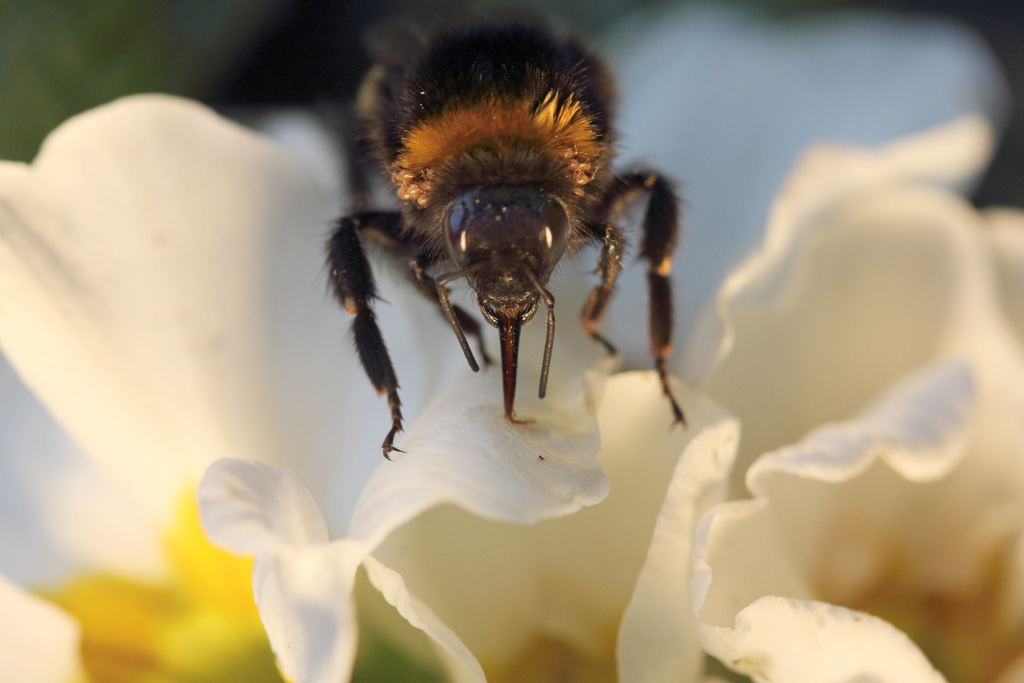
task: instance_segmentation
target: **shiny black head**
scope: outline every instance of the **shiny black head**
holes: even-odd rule
[[[482,308],[489,309],[520,306],[528,302],[535,308],[540,286],[545,284],[565,251],[569,230],[567,212],[554,197],[533,187],[488,186],[464,189],[455,196],[445,217],[445,239],[450,258],[460,269],[467,269]],[[493,310],[484,313],[491,317]]]
[[[506,416],[512,419],[520,328],[533,317],[542,298],[548,306],[547,333],[539,396],[544,397],[554,335],[553,297],[544,287],[565,251],[568,240],[569,222],[565,208],[555,197],[539,189],[527,186],[481,186],[464,189],[457,193],[446,214],[444,224],[446,246],[450,257],[470,281],[475,291],[479,307],[488,322],[499,329]],[[468,350],[457,324],[453,323],[464,349]]]

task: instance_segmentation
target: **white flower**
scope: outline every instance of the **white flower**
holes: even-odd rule
[[[57,639],[81,637],[81,667],[96,680],[107,680],[118,671],[218,678],[233,669],[239,679],[254,680],[244,661],[265,667],[261,677],[279,678],[251,597],[250,564],[211,547],[200,531],[194,489],[209,462],[241,452],[272,460],[289,453],[315,458],[322,425],[335,423],[340,407],[333,383],[342,375],[334,361],[341,324],[314,277],[320,266],[320,233],[333,212],[300,165],[264,139],[225,122],[198,105],[154,95],[124,100],[76,118],[51,135],[34,164],[0,164],[0,344],[30,387],[88,455],[91,462],[60,438],[47,438],[47,415],[31,404],[12,403],[5,432],[4,528],[16,545],[4,547],[2,572],[66,609],[77,623],[52,632]],[[4,680],[56,680],[43,671],[24,679],[6,670],[31,665],[34,650],[19,644],[35,630],[25,629],[20,640],[2,640]],[[7,393],[23,391],[8,370],[2,377]],[[4,620],[20,615],[4,608]]]
[[[738,414],[745,431],[738,464],[753,499],[719,505],[704,522],[696,594],[700,638],[706,649],[734,669],[761,680],[1010,681],[1023,664],[1020,544],[1024,503],[1024,352],[1005,315],[1016,306],[1012,286],[1000,292],[993,252],[1000,255],[1002,281],[1011,283],[1022,267],[1009,227],[991,235],[987,219],[941,185],[958,185],[979,172],[992,145],[986,125],[967,119],[872,152],[827,146],[811,152],[794,172],[776,203],[763,250],[730,278],[718,301],[724,322],[723,357],[706,379],[705,389]],[[759,571],[748,572],[753,557]]]
[[[809,145],[828,140],[876,146],[975,112],[999,126],[1008,111],[1008,94],[996,62],[975,34],[950,21],[888,12],[833,12],[793,22],[767,21],[707,4],[657,16],[654,20],[624,27],[612,45],[612,63],[622,90],[621,159],[630,164],[639,158],[679,180],[685,204],[685,229],[673,272],[687,277],[678,297],[676,335],[680,341],[693,339],[694,325],[707,301],[715,296],[725,276],[762,243],[767,215],[786,178]],[[644,325],[641,308],[624,310],[607,321],[607,331],[617,339],[636,341],[624,349],[631,365],[644,367],[647,349],[634,332]],[[679,347],[677,367],[690,382],[707,369],[703,358],[687,358],[704,350],[703,339]],[[642,273],[625,271],[619,298],[640,301],[643,284]]]
[[[410,425],[401,460],[381,464],[375,454],[387,417],[351,355],[339,348],[347,320],[323,294],[321,245],[337,210],[293,158],[193,104],[159,96],[127,99],[79,117],[53,134],[34,165],[0,164],[0,344],[23,379],[102,472],[90,471],[77,493],[106,510],[71,534],[82,547],[111,529],[123,531],[100,552],[75,553],[63,570],[43,575],[30,561],[14,577],[20,585],[67,608],[57,612],[7,582],[0,593],[3,633],[27,627],[0,643],[5,675],[62,681],[82,669],[100,679],[90,645],[113,635],[114,648],[101,666],[141,662],[143,669],[224,680],[227,673],[252,681],[239,662],[255,662],[257,674],[276,676],[249,599],[254,594],[279,667],[295,682],[344,680],[354,664],[357,629],[352,592],[362,575],[417,631],[390,626],[386,636],[412,651],[429,639],[457,680],[575,677],[631,680],[700,679],[703,665],[688,592],[696,519],[722,497],[736,442],[737,424],[705,398],[680,387],[690,429],[669,431],[665,406],[649,373],[609,375],[607,362],[582,372],[600,353],[561,321],[549,399],[543,405],[524,396],[517,407],[534,425],[513,429],[501,418],[494,373],[470,376],[443,320],[428,306],[393,293],[384,331],[399,366]],[[740,220],[741,240],[724,239],[698,269],[709,234],[721,236],[733,219],[706,214],[713,188],[758,214],[777,180],[770,172],[752,183],[732,168],[683,172],[693,216],[677,277],[691,313],[750,240],[751,224]],[[938,86],[911,60],[864,85],[859,103],[896,83],[910,109],[921,107],[916,88],[958,112],[989,108],[992,90],[975,91],[973,70],[936,69]],[[641,363],[638,289],[627,277],[609,327],[631,361]],[[668,150],[681,139],[705,139],[725,121],[708,117],[705,130],[677,106],[671,127],[649,127],[659,137],[636,148]],[[70,525],[76,507],[53,493],[5,508],[5,523],[30,508],[46,525]],[[220,546],[254,557],[251,586],[243,580],[249,568],[208,546],[198,533],[193,495],[201,472],[214,461],[201,488],[204,525]],[[577,311],[587,284],[567,265],[557,291],[560,310]],[[878,117],[876,134],[885,138],[949,113],[929,108],[925,117]],[[920,35],[955,44],[953,64],[985,62],[945,27],[927,27]],[[736,112],[750,112],[749,103],[700,96],[702,78],[677,90]],[[720,138],[705,156],[755,166],[757,154],[736,155]],[[732,54],[737,40],[718,42],[732,20],[712,19],[720,34],[705,55]],[[772,54],[792,40],[774,36],[748,63],[773,63]],[[675,36],[649,41],[654,53],[680,58]],[[806,128],[784,141],[791,155],[819,131]],[[774,118],[765,116],[756,138],[780,141]],[[905,33],[876,49],[905,56]],[[155,609],[132,612],[144,596],[177,609]],[[55,653],[45,669],[28,659],[40,651]],[[528,349],[538,340],[525,337],[522,377],[529,377]],[[22,465],[31,457],[14,448],[3,456]],[[807,75],[788,63],[781,70],[800,83]],[[15,481],[53,482],[39,471]],[[29,524],[20,537],[42,545]],[[54,632],[54,642],[36,643],[43,632]]]
[[[83,673],[79,663],[78,645],[80,636],[77,624],[65,613],[46,600],[32,596],[15,586],[5,578],[0,577],[0,602],[4,607],[4,616],[0,623],[0,630],[5,658],[2,670],[7,680],[28,681],[72,681]]]
[[[219,120],[197,105],[163,97],[130,98],[77,118],[51,136],[34,165],[3,165],[1,264],[5,314],[0,340],[32,387],[103,471],[93,470],[69,444],[63,457],[46,454],[46,463],[75,466],[73,488],[61,487],[54,472],[27,472],[18,481],[43,478],[51,495],[37,495],[8,511],[11,521],[26,513],[58,528],[74,524],[86,553],[71,552],[64,568],[46,572],[13,552],[4,567],[20,584],[63,608],[63,613],[4,583],[4,629],[18,630],[20,638],[4,640],[4,676],[65,681],[75,671],[101,681],[127,673],[254,680],[255,676],[277,677],[251,598],[254,590],[280,665],[295,680],[336,680],[352,668],[356,627],[349,603],[356,568],[362,562],[392,599],[401,587],[382,560],[368,556],[399,523],[446,498],[464,502],[474,490],[493,516],[529,522],[577,510],[608,495],[604,470],[595,461],[597,442],[593,415],[610,364],[605,360],[584,385],[572,368],[586,358],[577,332],[560,335],[559,366],[543,409],[535,398],[519,403],[521,416],[538,418],[533,426],[513,429],[493,402],[500,397],[494,372],[462,380],[439,398],[437,419],[428,416],[407,439],[411,453],[369,487],[348,539],[328,544],[327,525],[308,491],[288,469],[243,464],[227,495],[247,503],[206,519],[223,545],[259,556],[249,583],[249,565],[211,548],[198,533],[193,487],[209,460],[254,451],[266,460],[285,459],[311,481],[322,481],[317,498],[346,489],[318,477],[331,463],[316,460],[318,449],[375,454],[376,447],[358,448],[360,438],[379,439],[379,432],[359,433],[361,413],[315,392],[364,378],[333,371],[344,357],[336,348],[343,313],[326,301],[315,275],[320,272],[321,226],[329,225],[330,209],[294,162],[263,140]],[[664,479],[674,468],[689,434],[667,428],[671,418],[652,376],[620,376],[610,423],[624,425],[622,440],[648,445],[647,479],[658,489],[656,496],[640,486],[634,494],[648,509],[647,516],[622,513],[621,537],[638,525],[649,530],[664,496]],[[734,427],[723,424],[680,466],[680,491],[721,489],[735,443]],[[668,656],[697,672],[702,658],[689,619],[679,619]],[[625,601],[609,610],[582,644],[610,662],[609,637]],[[627,601],[643,562],[646,543],[625,556],[633,571],[611,574],[617,584],[617,600]],[[686,534],[712,495],[677,502],[685,521],[662,535]],[[691,419],[696,426],[723,419],[701,398],[692,400]],[[373,495],[391,487],[401,502],[374,514]],[[597,558],[620,545],[612,536],[592,540]],[[293,378],[274,373],[303,373],[307,396],[289,392]],[[34,552],[47,543],[27,527],[19,536]],[[51,553],[78,551],[60,534],[49,540]],[[59,653],[50,669],[33,660],[43,648]],[[636,634],[651,627],[642,610],[631,618]],[[32,470],[30,452],[8,464]],[[653,595],[640,595],[635,604],[664,603]],[[264,308],[265,296],[281,296],[286,300]],[[654,433],[646,443],[635,437],[635,430]],[[232,460],[210,473],[232,473]],[[99,552],[87,540],[107,537]],[[270,411],[265,402],[293,400]],[[346,519],[344,499],[334,517]],[[452,472],[464,471],[462,481],[451,482]]]
[[[593,417],[586,419],[587,433],[567,440],[553,429],[571,427],[572,420],[534,424],[526,442],[511,441],[494,382],[458,381],[431,406],[434,411],[472,412],[481,429],[468,441],[451,427],[459,417],[433,420],[428,414],[405,442],[409,452],[382,466],[366,488],[348,537],[331,543],[287,531],[323,525],[307,494],[300,508],[285,505],[298,481],[286,470],[274,470],[254,461],[223,461],[213,466],[200,489],[204,518],[212,536],[224,545],[256,555],[257,597],[267,624],[295,620],[295,627],[275,643],[284,667],[299,680],[329,680],[339,670],[319,662],[305,648],[325,637],[308,631],[312,623],[304,613],[305,592],[351,591],[357,566],[362,562],[371,581],[411,624],[424,630],[442,649],[451,677],[460,680],[516,680],[548,680],[554,673],[610,679],[615,673],[615,642],[620,645],[619,673],[627,680],[660,680],[654,671],[688,672],[692,679],[703,663],[687,614],[689,599],[685,589],[673,596],[659,589],[663,576],[686,570],[695,519],[721,495],[735,442],[736,426],[706,401],[684,394],[692,431],[672,430],[655,377],[647,372],[609,378],[597,420],[602,430],[601,466],[594,461]],[[352,624],[346,600],[313,601],[313,605],[333,605],[337,624]],[[654,651],[654,632],[662,641],[659,658],[636,656]],[[344,651],[350,657],[355,635],[348,626]],[[661,507],[664,520],[652,545],[651,535]],[[309,560],[299,582],[291,564]],[[591,390],[568,405],[595,400]],[[286,522],[302,509],[301,525]]]
[[[370,580],[406,619],[439,646],[454,680],[540,680],[560,676],[630,680],[691,680],[700,675],[699,659],[693,654],[688,617],[691,537],[695,515],[719,496],[735,428],[729,421],[690,418],[692,441],[663,495],[654,482],[664,479],[682,444],[667,444],[665,449],[645,445],[653,430],[640,427],[644,420],[658,419],[655,392],[627,387],[627,376],[609,379],[597,416],[603,444],[597,460],[607,472],[611,495],[603,499],[604,484],[587,448],[588,435],[563,452],[542,441],[550,432],[544,424],[532,449],[502,445],[498,453],[489,444],[508,428],[500,421],[494,386],[459,381],[425,410],[404,445],[410,453],[380,469],[365,490],[348,534],[340,541],[305,543],[275,531],[275,516],[262,516],[261,532],[246,540],[236,539],[231,521],[235,511],[261,509],[255,501],[278,497],[258,484],[270,478],[294,487],[290,476],[250,462],[219,462],[208,475],[201,490],[210,535],[233,548],[254,553],[275,587],[289,585],[275,566],[285,566],[297,546],[314,555],[334,555],[323,581],[350,591],[357,563],[362,563]],[[584,388],[579,397],[557,398],[546,407],[576,439],[580,418],[564,419],[557,414],[599,399]],[[289,668],[314,681],[321,670],[308,660]],[[620,473],[623,456],[633,463],[641,456],[645,472]],[[687,414],[701,416],[697,397],[687,398]],[[337,623],[348,624],[348,606],[338,606]],[[279,643],[278,652],[289,651],[299,640]],[[279,611],[283,605],[275,593],[270,606]],[[301,615],[302,609],[286,609],[285,614]]]
[[[1022,345],[1024,345],[1024,213],[1018,210],[1006,209],[988,209],[985,214],[991,246],[996,265],[1000,296],[1006,316]]]

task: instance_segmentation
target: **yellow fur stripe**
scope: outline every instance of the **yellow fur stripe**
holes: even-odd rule
[[[531,112],[531,103],[526,100],[511,101],[497,99],[449,111],[416,125],[404,138],[404,149],[397,161],[400,170],[418,174],[443,162],[449,157],[477,146],[488,145],[500,148],[523,142],[541,147],[554,157],[567,162],[588,163],[596,158],[601,151],[594,125],[584,114],[579,103],[571,98],[559,103],[556,94],[552,91],[535,111]]]

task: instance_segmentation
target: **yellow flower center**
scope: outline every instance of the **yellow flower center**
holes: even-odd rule
[[[90,683],[147,683],[282,682],[253,599],[251,579],[252,561],[235,557],[210,545],[200,527],[197,504],[191,491],[178,507],[177,524],[165,535],[165,548],[170,570],[166,582],[156,585],[109,574],[81,574],[64,587],[45,596],[75,616],[82,630],[81,657]]]
[[[600,653],[585,653],[564,641],[539,636],[502,666],[484,664],[489,682],[504,683],[527,681],[539,683],[572,682],[585,683],[611,683],[615,682],[614,640]]]

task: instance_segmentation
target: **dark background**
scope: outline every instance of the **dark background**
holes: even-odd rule
[[[517,2],[442,0],[427,2],[411,0],[94,0],[85,3],[62,0],[0,0],[0,159],[31,160],[46,133],[71,115],[128,93],[160,91],[192,96],[229,112],[283,105],[302,105],[329,112],[349,100],[369,62],[363,43],[373,27],[407,18],[455,18],[511,6],[530,8],[585,36],[600,34],[632,12],[653,10],[672,4],[665,0],[521,0]],[[1001,63],[1015,102],[1024,104],[1024,0],[892,0],[873,2],[842,0],[749,0],[733,2],[781,19],[798,14],[853,7],[876,8],[957,17],[975,28],[986,40]],[[1005,204],[1024,207],[1024,117],[1018,104],[1004,132],[1003,143],[975,198],[977,205]]]

